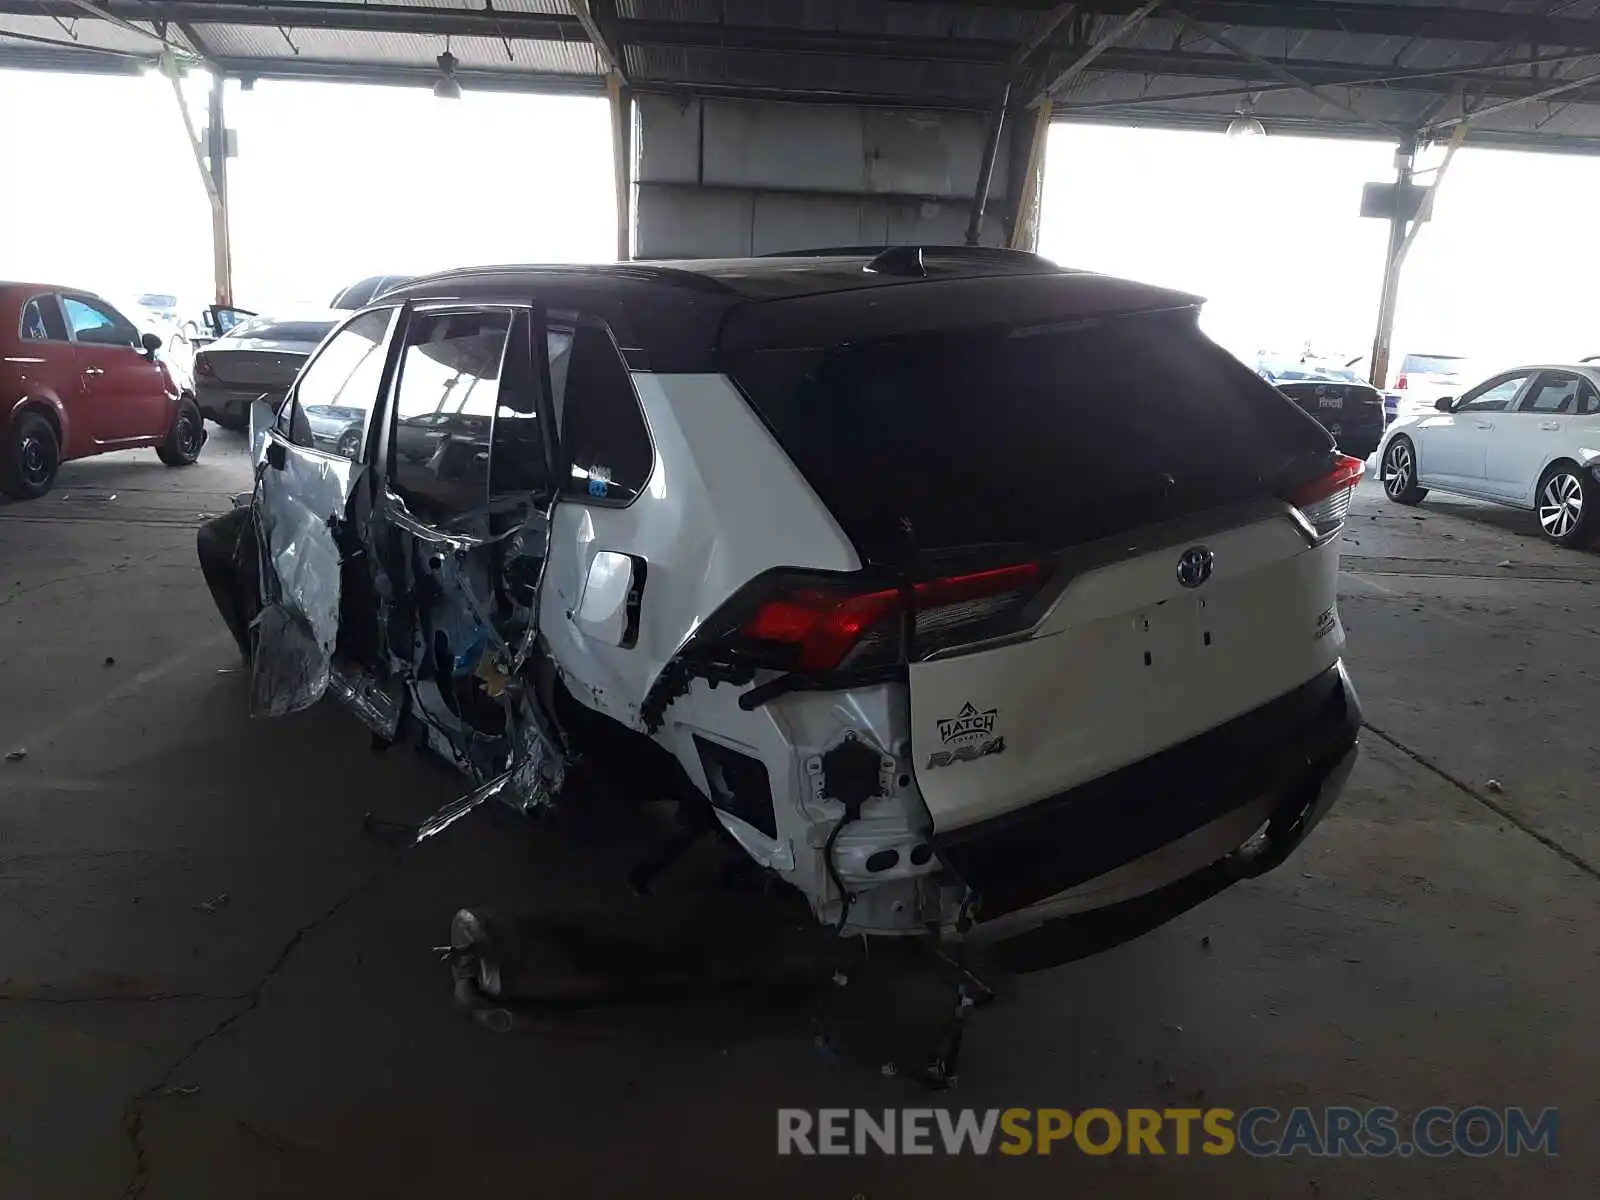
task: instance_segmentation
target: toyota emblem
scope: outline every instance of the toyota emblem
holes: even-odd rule
[[[1204,546],[1193,546],[1183,552],[1179,559],[1176,572],[1179,583],[1186,588],[1198,588],[1208,580],[1213,570],[1215,556],[1211,550]]]

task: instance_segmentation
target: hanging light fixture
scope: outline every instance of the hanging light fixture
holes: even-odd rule
[[[1241,102],[1235,115],[1226,128],[1226,135],[1231,138],[1240,138],[1265,136],[1267,131],[1261,121],[1253,115],[1257,99],[1254,94],[1248,94]]]
[[[438,100],[458,100],[462,98],[462,89],[455,74],[458,61],[449,49],[447,40],[447,49],[436,58],[440,76],[433,88],[433,94]]]

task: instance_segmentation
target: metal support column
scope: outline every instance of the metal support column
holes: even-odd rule
[[[1386,386],[1404,248],[1410,221],[1398,204],[1391,215],[1377,329],[1371,356],[1370,382],[1382,391]],[[1415,138],[1402,144],[1397,154],[1396,195],[1403,195],[1411,186],[1417,145]]]
[[[607,92],[611,107],[616,211],[616,253],[618,262],[630,261],[633,209],[633,166],[632,143],[633,109],[631,89],[626,87],[619,73],[613,70],[606,77]]]
[[[227,134],[223,109],[223,76],[213,70],[209,106],[209,115],[204,137],[198,132],[183,91],[181,70],[178,59],[172,53],[162,53],[159,68],[170,84],[202,182],[212,209],[215,301],[227,307],[232,305],[231,250],[226,191]]]
[[[1016,201],[1016,215],[1008,245],[1013,249],[1033,252],[1037,250],[1040,222],[1044,170],[1053,105],[1047,97],[1035,111],[1035,118],[1030,138],[1026,167],[1022,173]]]
[[[1469,127],[1467,122],[1456,125],[1443,157],[1413,219],[1407,224],[1402,213],[1392,217],[1378,328],[1373,350],[1370,380],[1380,389],[1384,388],[1388,371],[1401,271],[1406,258],[1422,227],[1431,220],[1437,196],[1455,155],[1465,140]],[[1405,145],[1397,158],[1398,180],[1402,189],[1413,181],[1415,155],[1420,146],[1420,138],[1414,138]]]
[[[211,189],[215,298],[216,304],[230,307],[233,302],[231,266],[231,235],[228,201],[227,168],[228,150],[223,98],[224,80],[220,74],[213,74],[209,100],[209,116],[206,141],[207,148],[208,170],[212,183]]]
[[[1005,87],[998,105],[992,115],[987,132],[979,171],[971,204],[965,240],[968,246],[979,246],[984,216],[1012,89],[1009,81]]]

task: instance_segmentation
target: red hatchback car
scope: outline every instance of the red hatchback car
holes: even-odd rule
[[[184,466],[195,462],[206,439],[203,421],[191,394],[179,388],[166,364],[157,357],[163,341],[154,333],[141,334],[133,322],[92,293],[48,285],[0,282],[0,492],[15,498],[35,498],[49,492],[62,462],[122,449],[152,446],[167,466]]]

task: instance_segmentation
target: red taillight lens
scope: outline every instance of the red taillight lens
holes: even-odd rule
[[[208,357],[202,356],[196,356],[194,364],[194,370],[196,375],[206,377],[213,378],[217,375]]]
[[[1353,457],[1335,454],[1333,470],[1289,492],[1284,498],[1297,507],[1324,541],[1342,527],[1350,509],[1354,490],[1365,471],[1364,461]]]
[[[741,638],[793,648],[793,670],[826,671],[838,669],[857,648],[887,650],[897,644],[899,621],[904,612],[902,591],[893,588],[853,594],[820,587],[797,587],[766,599],[740,629]],[[932,579],[912,586],[919,644],[926,634],[947,643],[960,632],[993,621],[997,616],[1025,605],[1038,591],[1044,580],[1044,569],[1040,563],[1030,562]]]
[[[1395,385],[1395,390],[1406,390],[1408,387],[1408,381],[1406,375],[1402,374],[1398,378]]]

